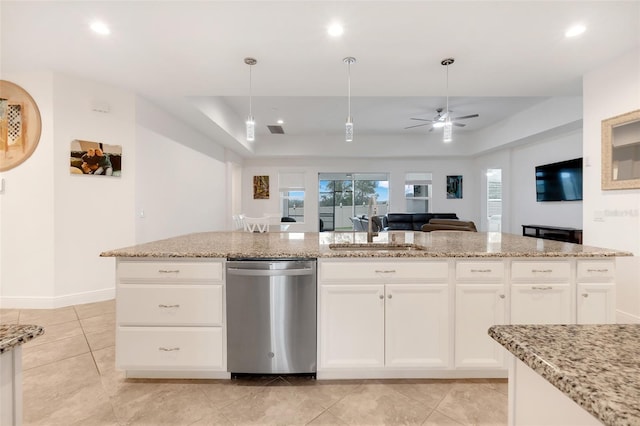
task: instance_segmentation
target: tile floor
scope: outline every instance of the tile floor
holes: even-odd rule
[[[316,381],[305,378],[271,377],[231,380],[157,380],[125,379],[123,373],[115,369],[115,307],[114,300],[49,310],[0,310],[0,322],[43,325],[46,334],[26,344],[23,350],[23,397],[25,425],[191,425],[195,426],[260,424],[265,425],[406,425],[507,425],[507,380],[376,380]]]

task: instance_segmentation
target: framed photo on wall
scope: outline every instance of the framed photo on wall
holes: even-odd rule
[[[269,175],[263,176],[253,176],[253,199],[269,199]]]
[[[463,177],[460,175],[450,175],[446,177],[446,183],[447,199],[463,199]]]
[[[75,175],[113,176],[117,177],[121,176],[122,150],[122,146],[118,145],[111,145],[98,142],[77,139],[73,139],[70,145],[70,174]]]

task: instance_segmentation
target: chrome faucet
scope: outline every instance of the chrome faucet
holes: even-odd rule
[[[378,235],[378,233],[373,231],[373,216],[377,214],[377,204],[375,204],[375,194],[369,198],[368,213],[368,223],[367,240],[368,244],[373,242],[373,237]]]

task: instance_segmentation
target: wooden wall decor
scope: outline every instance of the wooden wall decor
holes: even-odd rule
[[[11,82],[4,80],[0,80],[0,171],[5,171],[18,166],[30,157],[37,147],[41,133],[41,117],[37,105],[31,96],[21,87]]]

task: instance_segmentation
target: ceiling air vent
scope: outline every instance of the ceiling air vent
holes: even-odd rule
[[[280,125],[269,125],[267,126],[272,135],[273,134],[284,134],[284,130],[282,126]]]

